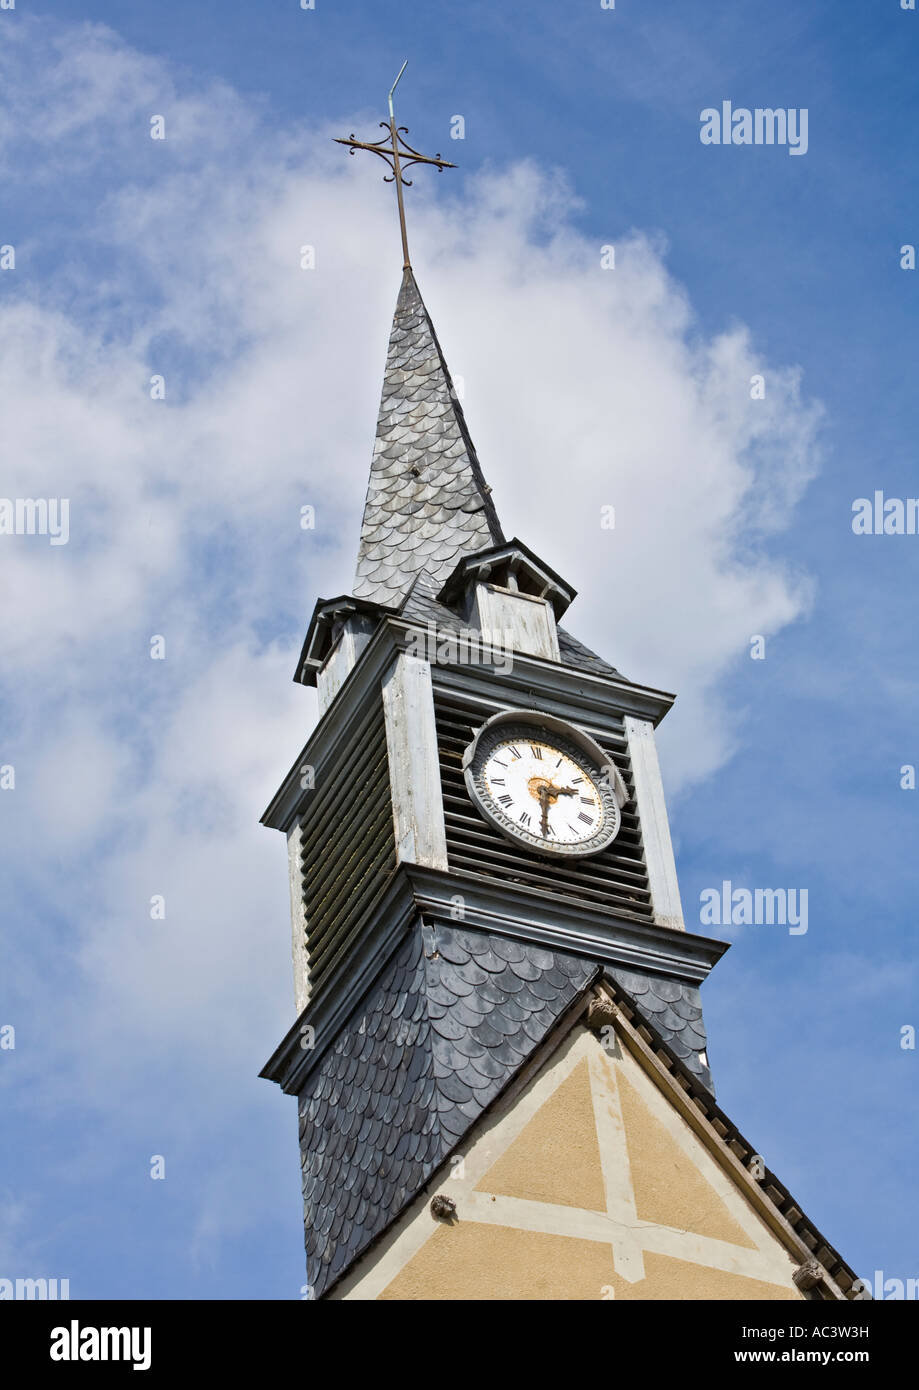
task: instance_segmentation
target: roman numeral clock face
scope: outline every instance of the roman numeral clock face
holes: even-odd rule
[[[603,812],[598,791],[585,769],[569,755],[548,742],[531,738],[502,741],[491,754],[483,768],[483,779],[489,795],[502,809],[510,821],[548,841],[558,844],[580,844],[592,837],[602,822]]]
[[[467,789],[482,815],[508,838],[552,857],[568,857],[594,853],[608,845],[619,831],[625,790],[620,777],[603,751],[581,731],[560,721],[523,711],[490,719],[463,755]]]

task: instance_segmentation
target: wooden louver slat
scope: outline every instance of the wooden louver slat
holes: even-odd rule
[[[310,980],[314,989],[352,939],[365,913],[388,886],[396,867],[395,845],[384,720],[381,701],[373,703],[351,737],[349,750],[324,780],[320,770],[314,795],[309,802],[302,821],[300,858]]]

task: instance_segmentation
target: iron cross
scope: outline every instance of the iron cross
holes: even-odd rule
[[[393,106],[393,93],[407,65],[406,59],[390,91],[388,101],[390,120],[379,123],[382,128],[388,132],[387,136],[376,142],[364,142],[357,139],[353,133],[347,138],[336,137],[336,142],[348,146],[352,155],[359,149],[373,152],[385,160],[392,171],[390,175],[383,177],[385,182],[395,182],[397,195],[404,268],[410,268],[403,194],[403,186],[411,186],[412,182],[404,177],[404,171],[415,164],[434,165],[440,172],[445,168],[456,168],[455,164],[441,158],[439,152],[433,157],[425,156],[410,146],[404,138],[408,131],[406,127],[396,127]]]

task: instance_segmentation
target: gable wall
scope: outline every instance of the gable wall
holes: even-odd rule
[[[529,1084],[483,1120],[387,1237],[371,1250],[331,1296],[366,1299],[536,1299],[801,1299],[792,1281],[793,1261],[729,1174],[720,1167],[659,1088],[607,1029],[604,1041],[579,1022]],[[435,1192],[454,1200],[458,1215],[449,1224],[433,1217],[429,1208]]]

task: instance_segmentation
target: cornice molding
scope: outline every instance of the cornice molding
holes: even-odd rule
[[[463,897],[461,925],[540,943],[554,949],[623,967],[673,976],[688,983],[701,984],[731,944],[625,916],[560,895],[505,883],[462,870],[440,871],[419,865],[404,865],[418,906],[425,917],[456,921],[456,896]]]
[[[373,909],[355,943],[307,1005],[259,1075],[296,1093],[380,973],[406,932],[415,922],[454,925],[501,935],[598,962],[668,976],[695,985],[704,980],[728,947],[728,943],[636,920],[555,895],[509,885],[459,871],[443,871],[404,862],[387,891]],[[312,1026],[315,1036],[312,1048],[302,1048],[303,1027]],[[461,917],[457,917],[457,896],[462,897]]]

